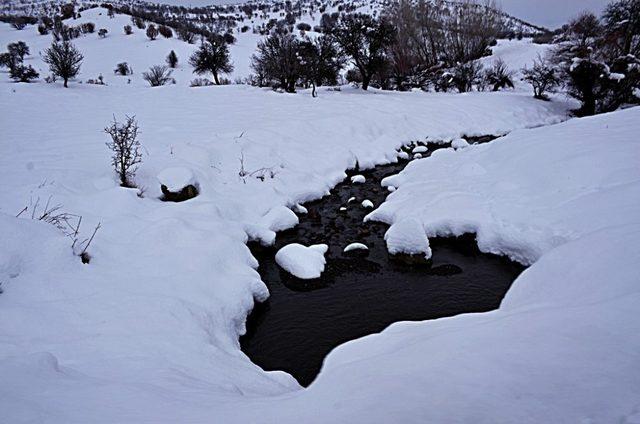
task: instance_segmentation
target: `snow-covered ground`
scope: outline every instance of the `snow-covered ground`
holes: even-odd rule
[[[174,39],[148,41],[138,33],[129,40],[119,31],[105,39],[89,36],[76,41],[86,57],[80,79],[95,78],[101,71],[109,85],[14,84],[0,74],[0,283],[0,411],[5,422],[507,422],[634,422],[640,419],[640,351],[637,265],[640,261],[639,108],[531,130],[566,120],[569,105],[560,97],[548,102],[535,101],[528,91],[459,94],[364,92],[347,87],[312,98],[308,92],[287,95],[245,86],[189,88],[190,68],[177,70],[178,84],[150,89],[139,79],[141,70],[160,62],[174,46],[184,66],[190,46]],[[270,241],[276,231],[298,222],[286,208],[320,196],[345,177],[344,169],[395,161],[399,145],[420,139],[452,139],[465,135],[501,134],[513,133],[489,145],[437,152],[387,182],[399,188],[373,215],[392,223],[407,217],[421,222],[428,235],[478,230],[481,249],[506,254],[532,265],[514,284],[500,310],[428,322],[395,324],[384,332],[342,345],[330,354],[317,381],[304,391],[286,373],[261,371],[240,351],[238,341],[249,309],[269,295],[246,244],[249,237]],[[112,170],[103,127],[127,114],[137,116],[144,157],[135,181],[144,191],[120,188]],[[50,225],[16,214],[39,198],[45,203],[49,197],[65,211],[83,216],[82,235],[87,238],[98,221],[103,224],[90,247],[91,263],[85,266],[71,251],[71,241]],[[200,196],[183,203],[161,203],[158,176],[164,169],[187,168],[199,186]],[[27,62],[41,68],[36,52],[48,44],[49,37],[29,38],[3,24],[0,28],[0,45],[23,38],[33,50]],[[134,65],[133,83],[107,73],[123,59]],[[97,28],[124,25],[97,15]]]

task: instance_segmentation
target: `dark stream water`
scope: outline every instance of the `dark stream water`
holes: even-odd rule
[[[242,349],[252,361],[266,370],[283,370],[291,374],[304,386],[308,386],[319,373],[324,357],[336,346],[350,340],[381,331],[393,322],[426,320],[473,312],[482,312],[496,309],[514,280],[525,268],[504,258],[479,252],[473,235],[443,239],[430,239],[433,256],[433,266],[408,266],[389,257],[384,240],[387,224],[362,221],[369,211],[361,206],[363,199],[369,199],[378,207],[390,192],[379,184],[383,178],[400,172],[409,161],[395,164],[385,165],[366,171],[350,171],[346,180],[334,188],[328,196],[304,205],[310,213],[300,216],[300,224],[295,228],[278,234],[275,246],[264,247],[252,242],[250,248],[260,264],[258,271],[272,294],[267,301],[257,305],[247,320],[247,334],[240,339]],[[274,257],[278,249],[290,243],[313,244],[324,243],[329,246],[325,271],[319,279],[304,281],[291,276],[276,264]],[[347,256],[342,249],[353,242],[361,242],[369,247],[368,257]],[[363,174],[366,178],[365,184],[351,184],[350,175]],[[493,137],[468,140],[474,142],[490,141]],[[429,145],[430,151],[444,146]],[[356,197],[357,201],[347,204],[350,197]],[[347,206],[347,211],[338,211],[343,206]]]

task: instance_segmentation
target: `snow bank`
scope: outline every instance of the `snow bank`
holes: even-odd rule
[[[421,223],[417,219],[407,218],[394,223],[390,227],[385,234],[385,239],[389,253],[393,255],[402,253],[412,255],[423,255],[426,259],[430,258],[432,254],[427,237]]]
[[[324,255],[328,251],[328,246],[324,244],[313,245],[308,247],[297,243],[293,243],[283,247],[276,254],[275,258],[278,265],[291,274],[301,279],[310,279],[319,278],[324,269],[326,262]]]

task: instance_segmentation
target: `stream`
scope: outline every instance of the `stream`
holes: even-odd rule
[[[365,171],[349,170],[347,178],[323,198],[306,204],[307,214],[299,215],[300,223],[295,228],[278,233],[275,246],[265,247],[253,241],[248,245],[259,262],[259,274],[270,290],[270,299],[257,305],[247,319],[247,332],[240,340],[242,350],[255,363],[266,370],[282,370],[291,374],[304,386],[308,386],[318,374],[325,356],[335,347],[347,341],[378,332],[397,321],[420,321],[452,316],[457,314],[489,311],[497,308],[516,277],[523,271],[524,267],[503,257],[482,253],[478,250],[474,234],[453,238],[430,238],[433,265],[406,265],[389,257],[384,239],[388,225],[376,222],[363,223],[363,219],[371,210],[361,206],[362,200],[369,199],[377,208],[390,192],[379,184],[383,178],[400,172],[410,160],[402,160],[397,163],[379,166]],[[276,264],[274,256],[280,248],[291,243],[311,244],[326,243],[329,247],[325,270],[318,280],[301,280],[290,275]],[[344,247],[355,242],[362,243],[369,247],[368,256],[343,254]],[[430,152],[448,145],[419,143],[404,148],[408,153],[417,145],[428,146]],[[367,177],[364,184],[352,184],[349,177],[359,174]],[[488,142],[496,137],[466,138],[471,143]]]

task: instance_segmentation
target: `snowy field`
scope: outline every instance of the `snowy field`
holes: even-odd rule
[[[590,118],[566,120],[570,104],[562,97],[550,102],[535,101],[524,87],[501,93],[442,94],[320,89],[317,100],[304,90],[292,96],[246,86],[189,88],[188,54],[194,47],[174,39],[149,41],[139,32],[126,39],[118,16],[112,20],[93,15],[97,28],[115,26],[104,41],[94,34],[75,43],[86,56],[80,80],[104,75],[108,85],[16,84],[0,73],[0,236],[0,404],[3,423],[222,422],[457,422],[461,423],[530,422],[640,422],[640,339],[638,265],[640,261],[640,108]],[[321,196],[345,177],[345,168],[395,162],[398,147],[410,141],[511,133],[488,145],[440,151],[384,182],[398,188],[372,216],[392,224],[411,219],[421,223],[427,236],[477,231],[481,250],[507,255],[532,266],[520,276],[497,311],[424,322],[394,324],[384,332],[347,343],[330,353],[317,380],[304,391],[289,374],[261,371],[239,349],[238,338],[254,302],[269,296],[246,244],[249,238],[270,242],[276,231],[295,224],[294,205]],[[135,181],[145,192],[120,187],[111,167],[105,125],[135,114],[140,126],[144,157]],[[91,246],[92,263],[85,265],[72,253],[70,241],[51,226],[17,213],[40,197],[42,203],[50,197],[66,211],[83,216],[83,232],[87,237],[99,221],[102,226]],[[184,203],[161,203],[157,175],[174,166],[190,169],[199,185],[200,196]],[[183,63],[176,73],[177,84],[151,89],[139,78],[143,69],[161,62],[172,48]],[[26,63],[47,74],[38,54],[50,41],[30,28],[20,32],[0,25],[0,45],[24,39],[33,51]],[[522,41],[515,47],[503,42],[495,51],[516,68],[534,58],[541,48]],[[135,67],[131,83],[111,73],[115,63],[126,60]],[[247,59],[253,47],[247,42],[244,53],[231,49],[235,64]],[[244,169],[253,175],[239,176],[243,157]]]

